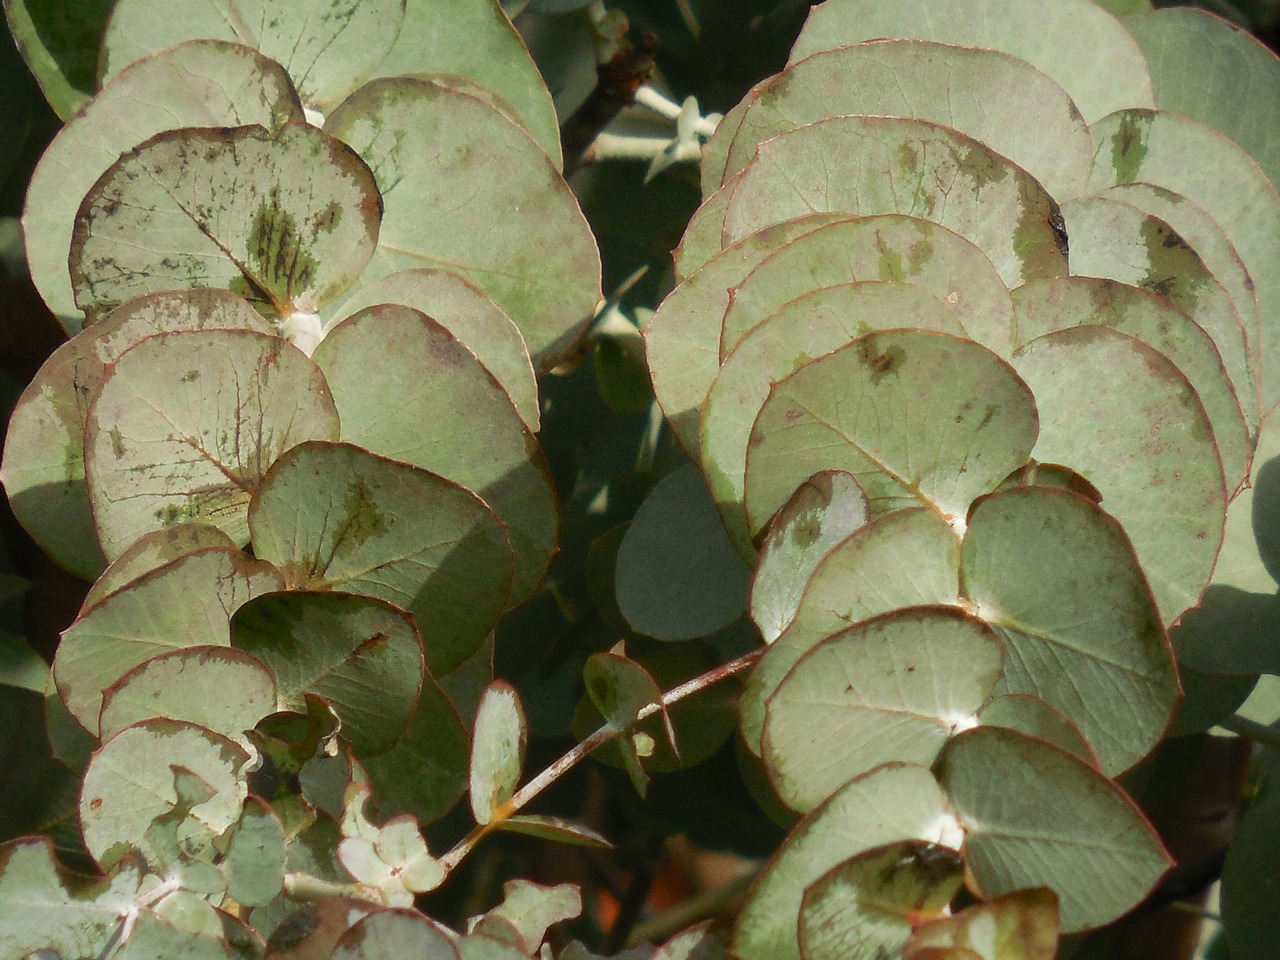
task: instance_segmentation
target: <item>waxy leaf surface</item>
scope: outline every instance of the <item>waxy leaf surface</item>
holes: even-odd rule
[[[113,559],[143,534],[179,523],[207,522],[225,531],[238,545],[248,541],[247,505],[269,467],[285,450],[307,439],[338,439],[338,415],[321,370],[301,352],[280,338],[242,330],[165,333],[148,338],[124,354],[111,368],[87,414],[85,478],[99,540],[106,555]]]
[[[1057,955],[1059,918],[1057,894],[1046,888],[1034,888],[1004,895],[987,902],[973,905],[952,916],[940,917],[916,929],[903,948],[903,960],[965,960],[965,954],[933,953],[929,951],[971,951],[977,960],[1052,960]]]
[[[378,597],[411,612],[424,634],[428,665],[434,675],[448,674],[480,646],[506,603],[512,572],[512,554],[504,529],[487,505],[467,489],[419,468],[386,459],[349,444],[307,442],[291,448],[270,468],[250,507],[249,524],[255,555],[278,566],[292,589],[336,590]]]
[[[311,313],[346,289],[364,271],[378,239],[381,206],[374,176],[350,147],[306,123],[290,123],[275,134],[260,126],[181,129],[160,133],[120,158],[96,183],[77,214],[70,255],[72,282],[77,304],[92,320],[123,301],[145,293],[192,287],[224,287],[263,303],[283,319],[296,312]]]
[[[80,609],[81,615],[105,598],[148,573],[190,553],[210,547],[236,548],[235,544],[226,533],[211,525],[196,523],[180,524],[147,534],[138,539],[108,566],[90,588]]]
[[[108,0],[5,0],[4,9],[10,34],[50,105],[61,119],[66,120],[98,89],[98,56],[101,38],[112,3]]]
[[[379,910],[361,919],[342,935],[330,956],[331,960],[385,960],[390,957],[412,957],[416,960],[460,960],[459,952],[447,935],[419,912],[410,909]]]
[[[473,726],[469,785],[471,810],[477,824],[488,824],[512,796],[523,770],[525,748],[527,741],[527,728],[522,705],[515,689],[504,681],[496,681],[484,691]]]

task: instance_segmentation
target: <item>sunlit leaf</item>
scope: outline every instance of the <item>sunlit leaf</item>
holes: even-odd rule
[[[114,560],[94,583],[87,594],[80,610],[81,615],[110,595],[150,572],[188,554],[210,547],[235,548],[235,544],[226,533],[211,525],[198,523],[184,523],[149,533],[139,538]]]
[[[715,377],[719,366],[719,346],[721,319],[730,301],[729,292],[764,258],[793,239],[836,219],[839,215],[821,214],[792,220],[764,229],[730,246],[667,295],[643,331],[655,398],[676,435],[691,456],[699,450],[699,409]]]
[[[733,192],[743,176],[740,171],[709,196],[704,196],[703,201],[691,218],[679,244],[673,252],[676,279],[681,280],[687,279],[706,264],[720,251],[733,245],[723,241],[723,229],[726,215]],[[795,218],[820,211],[810,210],[795,214]],[[770,226],[786,221],[780,220],[763,226]]]
[[[523,334],[538,372],[545,372],[575,340],[593,314],[599,297],[599,257],[585,220],[555,165],[524,130],[478,98],[427,81],[401,77],[375,81],[362,88],[329,117],[325,130],[349,143],[373,169],[385,207],[378,248],[364,278],[367,282],[405,268],[445,266],[477,284],[504,309]],[[557,252],[551,261],[543,255],[549,249]]]
[[[292,910],[271,935],[266,946],[266,956],[273,960],[316,960],[329,957],[341,935],[359,920],[378,909],[371,901],[339,896],[333,896],[304,904]]]
[[[1095,767],[1099,766],[1098,758],[1077,725],[1059,710],[1038,697],[1025,694],[1006,694],[989,701],[977,715],[981,725],[1007,728],[1045,741],[1069,754],[1076,756]]]
[[[60,118],[67,119],[98,89],[98,55],[102,34],[112,3],[107,0],[7,0],[4,7],[10,33],[28,66],[38,81],[46,99]]]
[[[925,767],[892,763],[848,783],[822,805],[807,815],[794,829],[754,883],[739,914],[731,947],[733,955],[744,960],[800,960],[798,917],[805,890],[835,866],[871,848],[899,841],[918,839],[952,846],[961,838],[940,787]]]
[[[185,647],[158,655],[133,668],[105,690],[98,732],[103,741],[141,719],[162,718],[192,722],[239,743],[247,749],[249,742],[243,733],[277,710],[276,685],[271,673],[253,656],[225,646]]]
[[[576,886],[569,884],[546,886],[524,880],[516,879],[503,883],[503,902],[488,912],[487,916],[503,918],[514,926],[526,951],[532,955],[543,941],[550,926],[563,921],[577,918],[582,910],[581,892]]]
[[[425,631],[428,665],[434,675],[446,675],[480,646],[506,603],[513,561],[504,529],[487,505],[468,490],[418,468],[384,459],[347,444],[308,442],[291,448],[271,467],[250,506],[249,524],[255,555],[278,566],[292,589],[336,590],[378,597],[411,612]]]
[[[108,558],[115,558],[140,535],[179,523],[205,521],[227,532],[238,545],[248,541],[248,504],[271,464],[288,448],[307,439],[337,439],[338,415],[321,370],[300,351],[277,337],[239,330],[169,333],[152,336],[125,353],[111,368],[87,413],[85,476],[98,537]]]
[[[59,348],[41,368],[16,405],[8,428],[2,474],[14,513],[54,560],[80,576],[91,580],[101,571],[105,561],[95,535],[84,473],[85,425],[89,406],[110,364],[145,337],[168,330],[239,329],[271,333],[271,326],[244,300],[226,291],[196,290],[156,294],[128,302]]]
[[[707,635],[731,623],[745,612],[750,571],[735,553],[727,537],[705,483],[695,466],[686,465],[661,480],[638,510],[618,550],[616,574],[617,598],[622,613],[638,632],[663,640],[682,640]]]
[[[833,548],[868,520],[866,497],[851,475],[836,470],[817,473],[799,487],[775,517],[765,538],[753,575],[750,596],[750,612],[766,643],[772,643],[791,623],[803,600],[805,587],[818,564]]]
[[[247,906],[258,906],[267,903],[280,892],[284,880],[286,849],[286,839],[282,824],[270,807],[258,798],[250,797],[239,820],[232,830],[225,858],[221,865],[228,879],[227,893],[238,902]]]
[[[918,927],[903,947],[903,960],[925,960],[929,949],[971,950],[978,960],[1052,960],[1058,953],[1058,897],[1050,890],[1043,887],[1011,893],[967,908],[954,916],[938,918]]]
[[[421,641],[410,614],[372,597],[348,594],[288,592],[261,596],[242,607],[231,620],[232,645],[261,659],[276,677],[279,702],[284,709],[302,709],[306,692],[324,696],[342,723],[341,733],[362,754],[375,754],[390,748],[402,734],[423,684],[424,668]]]
[[[930,121],[955,129],[1003,155],[1037,178],[1054,197],[1062,201],[1082,192],[1088,176],[1090,147],[1085,121],[1063,87],[1024,60],[1000,51],[911,39],[840,46],[791,63],[784,71],[753,89],[728,154],[725,178],[749,164],[758,143],[796,127],[837,115],[899,116]],[[1020,93],[1015,99],[1007,95],[1012,89]]]
[[[358,921],[340,937],[331,955],[331,960],[385,960],[390,957],[412,957],[416,960],[459,960],[459,954],[448,936],[436,925],[415,910],[380,910]]]
[[[526,721],[520,699],[514,688],[504,681],[495,681],[486,690],[481,700],[473,728],[469,782],[471,811],[478,825],[488,823],[513,794],[522,772],[527,735]]]
[[[740,554],[749,559],[755,554],[743,505],[748,448],[752,427],[774,384],[787,378],[807,362],[845,346],[877,330],[911,328],[965,336],[956,315],[943,302],[918,285],[888,281],[867,281],[822,288],[792,300],[748,332],[728,355],[702,407],[702,463],[726,527]]]
[[[1208,584],[1222,536],[1226,505],[1222,466],[1207,415],[1193,388],[1173,364],[1156,350],[1129,336],[1104,327],[1086,326],[1053,332],[1024,345],[1013,357],[1014,367],[1034,392],[1040,415],[1040,434],[1033,453],[1041,461],[1069,464],[1101,492],[1105,509],[1122,524],[1151,586],[1164,621],[1170,624],[1197,601]]]
[[[440,324],[469,349],[501,385],[530,429],[536,431],[539,425],[538,390],[527,349],[519,331],[503,310],[475,284],[448,270],[420,268],[400,271],[359,288],[335,310],[328,324],[333,325],[367,307],[383,303],[396,303],[419,310]]]
[[[951,740],[939,759],[938,776],[965,831],[963,852],[972,886],[986,898],[1030,887],[1049,886],[1059,895],[1062,932],[1075,932],[1105,924],[1131,909],[1153,888],[1172,863],[1153,828],[1122,790],[1086,763],[1038,740],[994,727],[978,727]],[[1010,792],[1016,789],[1018,802],[1010,803]]]
[[[807,213],[825,211],[864,215],[897,213],[929,219],[965,237],[986,253],[1007,285],[1066,274],[1066,252],[1056,203],[1030,175],[986,146],[951,129],[923,121],[881,117],[832,117],[782,134],[762,145],[733,191],[725,214],[723,240],[730,243],[767,225]]]
[[[405,0],[306,0],[302,3],[279,0],[210,0],[193,6],[180,17],[171,16],[168,7],[156,0],[123,0],[114,6],[103,40],[101,72],[108,79],[137,58],[194,37],[211,37],[253,46],[285,67],[309,108],[327,110],[356,88],[392,48],[404,17]]]
[[[800,947],[803,960],[878,960],[887,953],[896,953],[921,919],[942,915],[962,886],[961,860],[955,851],[919,840],[873,848],[832,869],[805,891],[800,914]]]
[[[573,845],[607,849],[613,846],[607,839],[596,831],[584,826],[562,818],[539,815],[515,815],[507,818],[496,824],[496,828],[501,831],[521,834]]]
[[[921,287],[946,305],[954,314],[966,336],[1005,356],[1012,348],[1012,310],[1007,289],[986,255],[964,238],[928,220],[891,214],[850,220],[826,225],[783,246],[749,273],[734,290],[725,313],[720,338],[720,358],[723,362],[747,334],[786,304],[816,289],[859,281],[897,281]]]
[[[238,550],[214,547],[186,555],[147,574],[113,594],[75,621],[64,633],[53,665],[59,693],[76,720],[90,732],[97,734],[103,691],[134,667],[156,655],[183,648],[202,645],[229,646],[229,617],[238,607],[257,595],[284,588],[280,574],[269,564],[248,557]]]
[[[162,866],[176,859],[177,851],[160,850],[145,842],[152,822],[171,814],[180,816],[178,837],[189,822],[197,838],[220,836],[239,819],[247,790],[242,771],[250,754],[230,740],[194,724],[164,719],[151,719],[128,728],[110,740],[94,754],[85,773],[80,797],[79,810],[85,845],[101,867],[110,868],[132,849],[141,849],[150,862]],[[180,772],[200,780],[201,795],[182,796]]]
[[[810,15],[789,56],[793,63],[822,50],[882,37],[914,37],[973,47],[999,49],[1027,60],[1065,88],[1088,122],[1122,107],[1152,105],[1151,85],[1142,53],[1122,24],[1091,0],[1066,0],[1049,10],[1038,0],[961,0],[940,4],[925,0],[885,4],[870,0],[827,0]]]
[[[885,762],[898,761],[929,766],[952,733],[977,725],[977,712],[1000,680],[1004,659],[1003,646],[991,628],[953,607],[908,608],[867,621],[822,641],[796,663],[767,701],[761,755],[778,796],[801,813],[812,809],[847,781]]]
[[[865,491],[872,514],[903,506],[926,505],[954,524],[961,524],[973,500],[991,490],[1013,470],[1026,462],[1037,433],[1036,400],[1008,364],[977,344],[939,333],[900,330],[870,334],[805,366],[773,388],[753,427],[747,458],[745,500],[751,531],[760,531],[798,485],[820,469],[841,469],[853,475]]]
[[[511,603],[525,598],[541,579],[555,546],[557,511],[548,470],[537,441],[491,373],[447,329],[416,310],[395,304],[364,309],[333,328],[315,351],[315,359],[324,373],[341,417],[341,438],[377,454],[408,463],[462,485],[482,498],[506,525],[516,563]],[[380,389],[369,390],[370,370],[378,370]],[[460,410],[466,412],[467,430],[458,430]]]
[[[301,109],[287,75],[279,65],[250,48],[213,40],[195,40],[137,61],[120,73],[57,134],[32,174],[27,191],[23,225],[31,276],[45,301],[70,333],[78,332],[84,318],[74,299],[68,268],[74,222],[80,203],[101,175],[125,153],[162,131],[188,127],[229,127],[256,124],[275,132],[287,121],[301,119]]]
[[[152,137],[112,165],[79,207],[70,258],[76,302],[92,320],[123,301],[145,293],[188,287],[224,287],[263,303],[285,320],[295,313],[311,313],[346,289],[368,264],[378,238],[381,205],[373,175],[349,146],[306,123],[290,123],[274,134],[259,126],[171,130]]]

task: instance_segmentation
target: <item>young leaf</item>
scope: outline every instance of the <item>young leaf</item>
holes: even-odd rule
[[[963,885],[962,862],[956,851],[917,840],[886,845],[868,850],[834,868],[806,889],[800,911],[800,950],[803,960],[870,960],[897,952],[916,926],[923,921],[945,915],[949,904]]]
[[[534,955],[545,938],[547,929],[554,924],[577,918],[582,910],[581,893],[576,886],[569,884],[545,886],[516,878],[503,884],[503,902],[488,912],[486,916],[502,918],[513,925],[527,954]]]
[[[117,161],[99,180],[79,208],[71,252],[71,273],[76,302],[92,320],[128,298],[155,291],[192,287],[224,287],[260,302],[283,320],[298,312],[313,313],[348,287],[363,271],[377,244],[381,207],[373,175],[351,148],[307,123],[290,123],[274,134],[259,126],[174,130],[156,135]],[[144,238],[164,236],[156,249]]]
[[[963,46],[1003,50],[1030,62],[1065,88],[1087,122],[1123,107],[1152,105],[1151,83],[1141,51],[1123,25],[1092,0],[1067,0],[1055,7],[1050,17],[1039,0],[954,0],[943,5],[923,0],[884,5],[873,0],[828,0],[813,10],[790,53],[792,64],[817,52],[882,37],[919,37]]]
[[[406,815],[393,818],[378,828],[365,818],[363,808],[370,796],[368,785],[353,783],[346,791],[342,829],[344,836],[338,848],[338,855],[343,865],[372,896],[391,907],[412,907],[415,893],[431,891],[442,882],[445,876],[444,868],[430,855],[415,819]]]
[[[772,223],[820,210],[864,216],[895,213],[924,217],[966,237],[989,257],[1009,287],[1034,279],[1067,274],[1065,246],[1057,206],[1041,185],[1015,164],[980,143],[954,130],[924,121],[885,117],[832,117],[787,132],[762,144],[732,193],[724,216],[723,241],[729,243]],[[872,168],[880,174],[869,178],[862,173]]]
[[[622,613],[636,631],[663,640],[685,640],[707,635],[734,621],[745,612],[750,571],[733,551],[701,475],[693,465],[685,465],[661,480],[638,510],[618,550],[616,574],[617,600]]]
[[[977,713],[1000,679],[1004,662],[1003,646],[993,629],[953,607],[919,607],[896,611],[862,623],[825,640],[802,657],[768,699],[762,741],[762,756],[770,779],[782,800],[803,813],[815,807],[845,782],[891,760],[929,766],[949,737],[978,723]]]
[[[247,505],[271,464],[288,448],[307,439],[337,439],[338,416],[320,369],[301,352],[279,338],[246,331],[161,333],[128,350],[112,367],[88,412],[85,445],[86,481],[98,537],[108,558],[115,558],[142,534],[183,522],[208,522],[226,532],[238,545],[248,541]]]
[[[761,531],[798,485],[820,469],[841,469],[853,475],[865,490],[872,514],[907,505],[927,505],[960,529],[972,501],[987,492],[1026,461],[1037,436],[1036,404],[1031,392],[1006,363],[980,345],[943,334],[912,330],[873,333],[808,364],[773,388],[756,421],[748,447],[745,500],[751,532]]]
[[[389,749],[403,732],[418,697],[425,675],[421,640],[410,614],[374,597],[328,592],[287,592],[258,597],[237,611],[231,622],[231,644],[261,659],[276,677],[280,704],[287,709],[301,709],[306,692],[324,697],[342,722],[341,732],[359,754],[373,755]]]
[[[799,487],[773,520],[763,543],[753,576],[750,594],[750,614],[767,644],[775,641],[793,620],[803,600],[806,585],[819,563],[833,548],[866,523],[868,518],[867,502],[861,488],[850,474],[837,471],[826,471],[815,474]]]
[[[495,825],[496,829],[506,832],[517,833],[572,845],[609,849],[613,846],[606,837],[587,827],[561,818],[541,815],[517,815],[506,818]]]
[[[513,794],[523,769],[527,732],[524,714],[517,691],[506,682],[499,680],[488,686],[481,700],[473,727],[469,784],[471,810],[477,824],[488,825]]]
[[[599,258],[585,220],[554,164],[524,130],[480,99],[429,81],[399,76],[367,83],[326,120],[325,131],[350,143],[376,173],[385,208],[378,250],[365,276],[368,281],[401,269],[444,265],[477,284],[504,309],[524,335],[538,373],[547,371],[580,334],[599,300]],[[396,138],[377,135],[385,128],[398,130]],[[548,249],[558,253],[550,262],[540,254]]]
[[[488,506],[469,490],[418,468],[379,457],[358,447],[317,441],[301,443],[285,453],[268,471],[249,507],[249,529],[256,557],[275,563],[293,589],[338,590],[378,597],[413,613],[418,623],[430,626],[426,660],[433,675],[446,675],[475,651],[494,625],[507,600],[512,572],[512,554],[505,530]]]
[[[229,127],[258,125],[275,132],[288,121],[301,119],[302,111],[287,75],[278,64],[249,48],[216,40],[195,40],[136,61],[109,82],[84,110],[76,114],[51,142],[31,176],[22,222],[32,279],[47,304],[71,334],[80,330],[84,318],[75,300],[67,266],[75,218],[82,199],[119,157],[160,132],[186,127]]]
[[[409,463],[462,485],[482,498],[505,524],[515,556],[515,577],[509,603],[522,601],[540,582],[555,548],[557,509],[547,465],[536,440],[493,375],[445,328],[417,310],[397,305],[380,305],[363,310],[334,327],[315,351],[315,359],[324,372],[341,416],[341,438],[379,455]],[[369,390],[369,371],[378,370],[380,389]],[[458,411],[466,411],[468,430],[458,430]]]
[[[986,898],[1030,887],[1049,886],[1059,895],[1063,933],[1098,927],[1127,912],[1151,890],[1173,864],[1155,831],[1121,789],[1086,763],[1042,742],[1008,730],[983,726],[954,737],[939,758],[938,777],[965,832],[963,851],[972,888]],[[995,771],[1017,772],[1015,781],[992,776]],[[1018,802],[1010,803],[1010,792],[1016,791]]]
[[[64,633],[53,664],[59,695],[77,721],[90,732],[97,734],[104,691],[131,669],[158,654],[177,649],[206,645],[229,646],[229,616],[242,604],[259,595],[284,588],[282,579],[272,565],[246,557],[240,550],[214,547],[188,554],[149,573],[111,595],[74,622]]]

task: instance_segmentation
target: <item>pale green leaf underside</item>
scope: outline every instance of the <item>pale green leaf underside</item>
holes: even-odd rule
[[[471,492],[427,471],[383,458],[348,444],[307,442],[291,448],[272,466],[250,506],[249,523],[255,556],[276,564],[292,588],[344,591],[378,597],[412,612],[425,633],[428,663],[434,675],[446,675],[478,648],[506,604],[513,567],[511,550],[504,529],[487,505]]]
[[[951,129],[923,121],[881,117],[832,117],[782,134],[762,145],[731,194],[724,218],[723,242],[732,242],[767,225],[812,212],[825,211],[864,215],[899,213],[931,220],[969,239],[987,255],[1008,287],[1030,280],[1066,274],[1066,259],[1055,202],[1029,174],[983,145]]]
[[[208,547],[235,548],[235,544],[225,532],[206,524],[180,524],[147,534],[137,540],[110,564],[90,589],[80,609],[81,615],[111,594],[121,589],[147,573],[183,556]]]
[[[75,301],[67,267],[74,221],[82,199],[119,157],[160,132],[185,127],[231,127],[257,124],[275,132],[287,121],[301,119],[301,109],[287,76],[278,65],[247,47],[211,40],[198,40],[141,59],[124,70],[58,133],[33,172],[26,196],[23,226],[31,277],[47,304],[71,334],[80,329],[84,318]]]
[[[405,0],[198,0],[185,4],[179,17],[165,0],[121,0],[114,8],[103,39],[102,74],[108,79],[137,58],[191,38],[206,37],[237,42],[257,49],[285,67],[308,107],[327,111],[358,86],[392,48],[404,17]]]
[[[228,622],[232,612],[255,595],[284,588],[283,580],[270,564],[248,558],[238,550],[214,547],[192,552],[149,573],[109,596],[65,630],[53,665],[59,693],[71,714],[91,733],[97,733],[103,692],[132,668],[158,654],[191,646],[230,645]]]
[[[444,267],[475,283],[506,311],[524,336],[538,373],[547,370],[578,336],[599,302],[600,260],[588,225],[555,165],[524,130],[480,99],[426,80],[399,78],[370,82],[327,119],[326,130],[350,144],[373,169],[385,207],[378,248],[364,278],[366,282],[409,267]],[[545,255],[549,249],[557,252],[550,262]]]
[[[14,410],[8,429],[2,474],[12,508],[22,524],[57,562],[83,578],[92,579],[100,573],[105,562],[94,528],[84,471],[85,424],[89,405],[102,380],[108,365],[146,336],[165,331],[213,329],[242,329],[270,333],[272,328],[245,300],[222,290],[197,290],[156,294],[130,301],[57,349],[24,392]]]
[[[378,910],[361,919],[342,935],[330,956],[330,960],[385,960],[390,957],[412,957],[416,960],[460,960],[459,952],[447,936],[435,925],[420,913],[411,909]]]
[[[673,253],[676,280],[687,279],[709,261],[720,251],[733,245],[722,238],[725,218],[734,189],[742,179],[741,171],[708,196],[704,195],[703,201],[690,220],[679,244]],[[819,211],[810,210],[794,216],[796,218]]]
[[[512,797],[523,769],[526,734],[525,718],[519,697],[514,688],[504,681],[496,681],[487,688],[481,699],[472,733],[472,743],[469,779],[470,803],[473,816],[478,824],[487,824],[492,820],[496,811]]]
[[[317,348],[313,357],[323,370],[341,416],[341,439],[381,455],[425,469],[467,488],[485,501],[505,524],[515,556],[515,575],[509,602],[523,600],[539,583],[555,548],[557,508],[546,462],[534,436],[492,374],[445,328],[418,311],[399,305],[380,305],[363,310],[334,327]],[[370,371],[378,371],[376,389],[370,389]]]
[[[111,369],[88,412],[86,438],[86,479],[98,538],[108,558],[116,557],[141,535],[182,522],[207,522],[223,530],[239,545],[248,541],[247,505],[270,465],[287,449],[307,439],[337,439],[338,415],[321,370],[303,353],[277,337],[246,331],[206,331],[161,334],[147,339],[123,355]]]
[[[991,700],[979,713],[980,725],[1006,728],[1043,740],[1095,767],[1099,765],[1098,758],[1078,727],[1061,712],[1038,697],[1025,694],[1006,694]]]
[[[988,626],[953,607],[925,607],[897,611],[865,622],[826,639],[802,657],[768,699],[762,742],[762,757],[774,787],[785,802],[801,812],[814,808],[843,784],[885,762],[898,761],[929,766],[953,731],[977,724],[976,714],[1000,678],[1004,656],[1001,642]]]
[[[1114,784],[1082,761],[1041,742],[1007,730],[983,727],[961,734],[948,745],[939,761],[939,778],[966,832],[964,848],[967,868],[982,896],[992,897],[1028,887],[1051,886],[1059,896],[1063,932],[1075,932],[1107,923],[1129,910],[1144,897],[1172,864],[1158,837],[1130,799]],[[1015,804],[1008,801],[1014,790],[1021,800]]]
[[[966,46],[1001,50],[1028,61],[1065,88],[1088,123],[1122,107],[1153,105],[1150,79],[1142,53],[1122,24],[1091,0],[1068,0],[1048,6],[1038,0],[950,0],[946,4],[923,0],[887,4],[874,0],[829,0],[812,11],[789,56],[793,63],[820,51],[881,37],[915,37]]]
[[[948,45],[926,40],[906,39],[856,44],[822,52],[790,65],[781,73],[755,88],[746,100],[748,106],[728,153],[725,179],[749,164],[758,144],[789,129],[837,115],[897,116],[925,120],[955,129],[1013,161],[1038,180],[1059,202],[1083,192],[1090,165],[1090,141],[1084,120],[1062,87],[1025,61],[1000,51]]]
[[[192,287],[224,287],[263,303],[282,319],[296,312],[314,312],[345,290],[363,271],[377,244],[381,209],[377,186],[368,168],[347,145],[304,123],[293,123],[274,134],[260,126],[171,130],[158,134],[118,160],[96,184],[79,208],[71,248],[71,278],[77,304],[93,319],[123,301],[145,293]]]

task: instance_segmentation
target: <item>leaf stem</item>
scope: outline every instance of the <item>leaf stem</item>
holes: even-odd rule
[[[447,874],[453,870],[485,836],[497,828],[498,824],[521,809],[593,751],[624,732],[606,723],[581,741],[528,782],[507,801],[488,823],[476,826],[452,849],[440,858],[439,862]],[[660,703],[650,703],[640,710],[636,719],[641,721],[693,694],[752,667],[763,654],[763,650],[755,650],[683,683],[664,694]]]
[[[1220,722],[1221,726],[1237,734],[1269,747],[1280,748],[1280,729],[1251,720],[1238,714],[1234,714]]]

